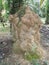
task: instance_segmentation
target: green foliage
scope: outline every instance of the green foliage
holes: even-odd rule
[[[46,5],[46,24],[49,24],[49,0],[47,0]]]
[[[36,4],[34,4],[33,0],[30,0],[28,1],[28,0],[5,0],[3,1],[4,2],[4,4],[2,4],[2,0],[0,0],[0,4],[2,4],[2,6],[0,6],[1,7],[3,6],[3,10],[6,10],[6,12],[5,15],[3,16],[8,19],[8,16],[9,14],[15,14],[17,11],[19,11],[22,5],[23,6],[23,5],[27,5],[30,6],[30,8],[34,9],[34,11],[36,11],[37,12],[38,10],[37,10],[38,4],[37,7],[35,7],[36,6]],[[5,2],[4,1],[5,1]]]
[[[7,24],[6,26],[8,27],[3,27],[1,23],[0,22],[1,29],[0,27],[0,32],[9,32],[10,30],[9,26]]]
[[[40,17],[45,18],[46,17],[46,13],[45,6],[41,8],[40,9],[40,14],[39,12]]]
[[[23,0],[8,0],[8,5],[10,14],[15,14],[20,8],[23,3]]]
[[[0,0],[0,12],[3,8],[2,3],[2,0]]]
[[[33,59],[32,62],[33,65],[41,65],[40,61],[37,59]]]
[[[19,9],[20,11],[20,8],[23,4],[23,0],[2,0],[4,1],[0,0],[0,9],[2,13],[2,10],[5,10],[5,13],[1,15],[4,17],[5,21],[8,20],[9,13],[10,14],[15,14]]]
[[[35,12],[35,13],[39,14],[40,8],[39,7],[39,3],[37,1],[34,5],[34,7],[32,7]]]
[[[40,59],[40,56],[36,53],[32,53],[26,52],[25,56],[25,60],[26,59],[30,61],[32,61],[34,59]]]
[[[41,0],[42,4],[42,9],[41,7],[42,15],[44,15],[45,19],[46,17],[46,19],[45,23],[48,24],[49,24],[49,0]],[[44,5],[43,3],[44,1]],[[43,17],[43,16],[42,16],[42,17]]]

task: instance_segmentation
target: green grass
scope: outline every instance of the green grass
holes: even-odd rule
[[[0,32],[9,32],[10,30],[10,28],[8,27],[1,27],[0,30]]]
[[[25,55],[25,59],[29,60],[30,61],[34,59],[40,59],[40,56],[37,54],[35,53],[31,54],[33,53],[28,53]]]
[[[0,32],[9,32],[10,30],[9,22],[8,24],[6,23],[8,25],[3,26],[1,22],[0,25]]]

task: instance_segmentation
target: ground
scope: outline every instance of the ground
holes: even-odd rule
[[[49,60],[49,25],[43,25],[41,31],[40,29],[41,35],[41,43],[44,49],[46,50],[47,54],[47,58],[45,59]]]

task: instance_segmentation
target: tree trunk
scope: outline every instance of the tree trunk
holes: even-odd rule
[[[10,16],[10,19],[11,19],[10,21],[11,21],[12,24],[12,35],[13,35],[13,38],[15,40],[15,43],[14,43],[14,51],[18,52],[19,54],[25,54],[25,52],[34,53],[36,54],[36,53],[39,53],[39,55],[41,55],[41,56],[45,56],[45,53],[41,46],[40,46],[40,34],[39,31],[42,23],[41,23],[41,21],[38,15],[31,11],[29,7],[27,7],[25,8],[25,14],[22,16],[23,13],[21,14],[22,11],[20,10],[20,13],[18,13]],[[19,17],[19,15],[22,15]],[[33,48],[34,48],[34,51],[33,51]],[[23,12],[24,12],[24,9]],[[18,50],[18,51],[15,50]],[[35,47],[35,48],[34,47]],[[36,51],[35,51],[36,50]]]

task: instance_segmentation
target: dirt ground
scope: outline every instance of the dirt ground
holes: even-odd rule
[[[49,60],[49,25],[43,25],[41,31],[40,29],[41,37],[41,44],[46,51],[47,53],[47,58],[45,59]]]

